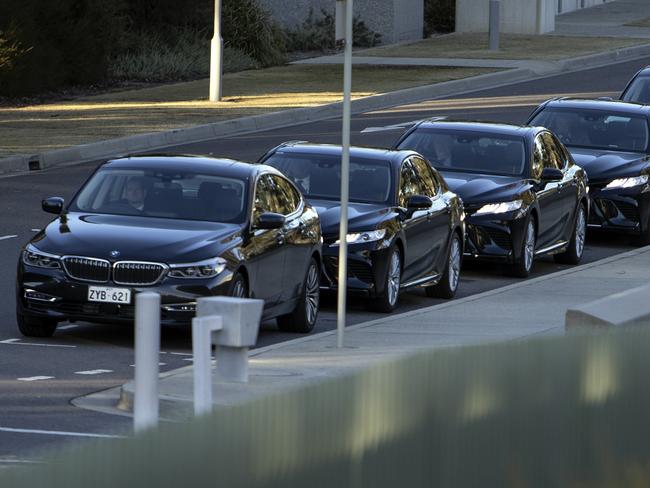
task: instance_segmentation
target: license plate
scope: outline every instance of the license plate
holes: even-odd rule
[[[95,286],[88,286],[88,301],[95,302],[130,304],[131,300],[131,290],[124,288],[103,287]]]

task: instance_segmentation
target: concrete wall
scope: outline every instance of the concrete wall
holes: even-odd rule
[[[422,38],[423,26],[424,0],[354,0],[354,14],[362,20],[372,30],[382,35],[382,43],[387,44],[409,40],[417,40]],[[261,5],[268,10],[281,25],[290,29],[298,28],[308,16],[311,8],[316,16],[320,16],[322,9],[332,13],[335,11],[335,0],[258,0]]]
[[[586,8],[604,3],[604,0],[501,0],[501,19],[500,28],[501,32],[520,34],[539,34],[553,31],[555,27],[555,17],[558,12],[564,13],[581,8]],[[488,31],[489,7],[489,0],[456,0],[456,32],[484,32]]]

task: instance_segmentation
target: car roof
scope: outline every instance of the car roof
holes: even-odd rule
[[[280,174],[276,169],[265,165],[258,165],[246,162],[225,158],[215,158],[206,156],[169,154],[144,154],[142,155],[132,155],[107,161],[102,167],[126,169],[135,169],[184,170],[227,177],[246,178],[253,176],[261,172],[269,172]]]
[[[633,102],[625,102],[618,100],[588,99],[589,98],[572,98],[567,97],[563,98],[553,99],[547,101],[544,108],[561,108],[563,107],[577,109],[586,109],[608,111],[633,114],[646,115],[650,115],[650,106],[645,105]]]
[[[419,128],[429,128],[470,131],[483,132],[487,132],[495,134],[516,136],[525,137],[534,135],[543,128],[524,125],[516,125],[497,122],[469,121],[432,118],[421,121],[417,126]]]
[[[406,157],[418,153],[410,150],[400,150],[354,146],[350,146],[350,158],[363,158],[389,161],[393,164],[400,164]],[[337,156],[342,154],[342,145],[309,143],[302,141],[296,141],[283,144],[275,149],[274,153],[295,154],[315,154],[332,155]]]

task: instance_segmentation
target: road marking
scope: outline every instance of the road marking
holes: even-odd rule
[[[392,125],[377,127],[368,127],[360,131],[362,133],[370,133],[386,131],[397,130],[402,130],[405,128],[413,125],[420,121],[421,119],[413,121],[407,122]]]
[[[79,325],[77,324],[68,324],[70,325],[59,326],[58,325],[57,330],[66,330],[79,327]]]
[[[170,354],[174,355],[183,356],[192,356],[192,354],[190,353],[171,352]]]
[[[0,464],[41,464],[44,462],[42,461],[32,460],[16,459],[0,459]]]
[[[71,348],[75,348],[78,346],[72,345],[51,344],[35,343],[18,342],[22,339],[17,339],[8,339],[0,341],[0,344],[18,345],[23,346],[33,346],[48,347]]]
[[[23,381],[27,382],[44,380],[55,379],[55,377],[49,376],[35,376],[31,377],[17,378],[17,381]]]
[[[167,364],[168,363],[160,362],[157,364],[160,366],[166,366]],[[135,367],[135,364],[131,364],[130,367]]]
[[[14,238],[19,237],[16,235],[8,235],[4,236],[2,236],[1,235],[0,240],[5,240]]]
[[[57,431],[53,431],[33,429],[22,429],[16,428],[0,427],[0,431],[5,432],[22,433],[33,434],[52,435],[65,436],[82,437],[105,438],[125,438],[125,436],[115,435],[101,434],[85,433],[75,432]]]
[[[41,229],[31,229],[32,232],[40,232]]]
[[[74,374],[83,375],[94,375],[108,373],[112,373],[113,371],[114,370],[102,369],[94,369],[96,370],[79,371],[74,373]]]

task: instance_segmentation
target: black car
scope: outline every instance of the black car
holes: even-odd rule
[[[155,291],[161,295],[161,323],[190,323],[198,297],[218,295],[256,298],[265,300],[263,319],[277,318],[280,329],[307,333],[314,327],[319,308],[321,257],[321,236],[318,215],[289,180],[274,168],[229,160],[184,156],[137,156],[108,161],[100,166],[66,207],[62,198],[54,197],[42,201],[43,210],[59,215],[25,246],[18,261],[17,284],[17,321],[21,332],[28,336],[51,336],[60,321],[132,322],[134,318],[134,295],[142,291]]]
[[[562,98],[549,100],[540,105],[530,117],[530,123],[544,125],[555,132],[571,153],[576,162],[585,169],[589,177],[590,196],[593,203],[589,224],[603,229],[639,235],[643,244],[650,244],[650,138],[649,134],[650,106],[613,101]]]
[[[623,91],[620,97],[621,101],[632,102],[650,105],[650,66],[640,69],[629,82]]]
[[[433,166],[441,172],[450,189],[461,197],[465,206],[467,230],[466,256],[509,261],[513,275],[524,277],[530,274],[535,257],[552,253],[557,261],[575,264],[579,262],[583,252],[588,212],[587,179],[583,170],[575,165],[570,155],[552,133],[544,128],[432,119],[418,122],[396,142],[395,148],[416,150],[425,156]]]
[[[417,286],[424,287],[428,295],[450,298],[455,294],[459,279],[464,232],[462,203],[455,194],[451,193],[442,179],[419,154],[412,151],[398,151],[353,147],[350,151],[349,209],[348,258],[348,290],[369,294],[371,306],[378,311],[391,312],[396,306],[400,290]],[[287,143],[273,149],[261,158],[260,162],[275,167],[293,180],[320,215],[324,241],[323,249],[324,263],[323,288],[331,289],[337,286],[340,224],[341,146],[300,143]]]

